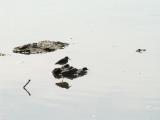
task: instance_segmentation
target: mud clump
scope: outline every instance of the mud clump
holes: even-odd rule
[[[41,41],[37,43],[33,43],[20,46],[14,48],[13,51],[14,53],[18,53],[28,55],[33,54],[46,53],[55,51],[59,49],[63,49],[70,44],[66,43],[60,42],[58,40],[58,42],[46,40],[42,41]]]

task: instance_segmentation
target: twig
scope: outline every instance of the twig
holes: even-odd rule
[[[29,83],[31,80],[27,80],[29,81],[23,86],[23,89],[27,92],[29,96],[31,96],[30,92],[25,88]]]

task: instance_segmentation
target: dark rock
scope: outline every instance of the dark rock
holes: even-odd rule
[[[26,55],[35,54],[43,53],[52,52],[59,49],[63,49],[70,44],[66,43],[63,43],[58,41],[58,42],[46,40],[44,41],[43,41],[36,43],[28,44],[20,46],[14,48],[13,52],[15,53],[26,54]]]

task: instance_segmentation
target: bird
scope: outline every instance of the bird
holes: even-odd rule
[[[86,67],[82,68],[83,71],[87,71],[88,69],[89,68]]]
[[[71,66],[69,64],[66,64],[60,68],[64,70],[66,69],[69,69]]]
[[[61,71],[62,73],[62,69],[60,68],[55,68],[52,72],[53,76],[57,79],[61,79],[62,78]]]
[[[78,69],[74,68],[70,70],[70,69],[67,70],[62,72],[62,74],[63,78],[67,78],[71,80],[74,80],[72,79],[77,78],[77,73]]]
[[[61,59],[57,62],[54,64],[64,65],[68,63],[68,59],[69,60],[71,59],[67,56]]]
[[[62,71],[62,75],[64,79],[65,78],[72,80],[76,78],[81,77],[87,74],[87,70],[89,70],[85,67],[81,68],[83,69],[72,68],[72,69],[65,70],[67,71]]]
[[[77,72],[77,76],[80,77],[81,77],[87,74],[88,67],[87,69],[87,67],[83,67],[83,68],[78,70]]]
[[[74,68],[76,67],[71,66],[68,64],[64,64],[63,66],[59,68],[55,68],[52,72],[53,76],[57,79],[61,79],[62,77],[62,82],[63,84],[63,79],[66,78],[72,80],[76,78],[81,77],[88,74],[87,73],[88,68],[86,67],[84,67],[80,69]]]

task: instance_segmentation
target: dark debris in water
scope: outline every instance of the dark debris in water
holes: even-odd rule
[[[137,49],[136,52],[141,53],[146,51],[146,49]]]
[[[51,52],[55,51],[59,49],[63,49],[70,44],[66,43],[60,42],[58,40],[58,42],[46,40],[43,41],[41,41],[37,43],[33,43],[20,46],[14,48],[13,51],[14,53],[18,53],[27,55],[34,54],[44,53]]]

